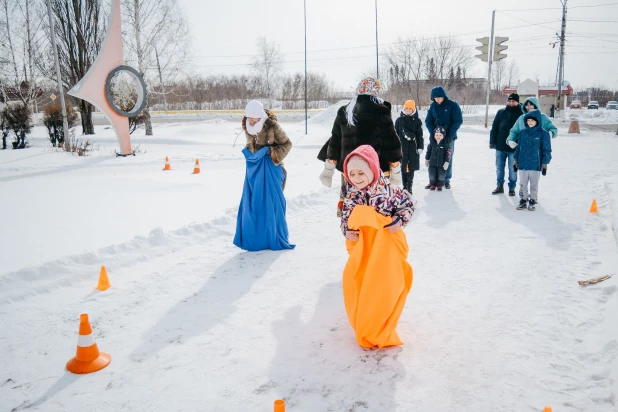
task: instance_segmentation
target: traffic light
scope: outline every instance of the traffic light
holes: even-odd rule
[[[482,46],[477,46],[476,49],[477,50],[481,51],[482,54],[474,56],[482,61],[486,62],[488,61],[489,49],[490,38],[489,37],[485,37],[483,38],[477,38],[476,40],[482,44]]]
[[[507,55],[505,54],[501,54],[499,53],[505,50],[509,47],[505,45],[500,45],[503,43],[509,40],[509,38],[507,37],[495,37],[493,60],[494,61],[498,61],[507,57]]]
[[[508,40],[508,37],[495,37],[494,42],[494,48],[493,57],[492,61],[498,61],[507,57],[507,54],[501,54],[499,53],[509,48],[507,45],[500,45]],[[490,50],[490,37],[484,37],[482,38],[477,38],[476,40],[481,43],[481,46],[477,46],[475,49],[481,51],[482,54],[476,55],[474,56],[482,61],[487,62]]]

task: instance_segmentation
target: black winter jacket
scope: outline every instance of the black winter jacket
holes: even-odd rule
[[[518,106],[511,107],[507,106],[496,113],[490,133],[490,144],[496,145],[494,149],[505,152],[514,152],[515,150],[510,147],[506,142],[511,129],[523,113],[521,106],[517,105]]]
[[[430,136],[430,143],[427,149],[425,159],[429,161],[429,166],[442,167],[445,162],[450,162],[451,157],[450,144],[450,139],[444,138],[439,144],[435,138],[436,137]]]
[[[417,154],[417,150],[424,149],[423,128],[422,122],[418,115],[418,112],[415,111],[412,115],[408,116],[403,111],[395,123],[395,128],[400,139],[402,147],[403,160],[402,161],[402,170],[406,170],[406,166],[412,171],[419,170],[419,155]]]
[[[333,125],[331,136],[319,152],[318,159],[324,162],[328,159],[337,160],[337,170],[343,172],[343,164],[346,157],[360,145],[371,145],[376,151],[379,157],[381,171],[386,172],[390,170],[390,163],[400,162],[402,158],[401,142],[395,130],[391,114],[391,105],[386,101],[382,104],[378,104],[371,100],[370,96],[359,95],[354,110],[355,126],[349,126],[346,116],[346,106],[340,107]]]

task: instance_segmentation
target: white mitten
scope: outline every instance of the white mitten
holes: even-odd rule
[[[428,167],[429,167],[429,160],[425,160],[425,166]]]
[[[390,171],[390,181],[391,185],[400,186],[402,186],[401,165],[400,163],[398,166],[394,167],[391,166]]]
[[[517,145],[517,143],[511,140],[508,140],[507,143],[512,149],[515,149]]]
[[[324,169],[319,178],[323,185],[327,187],[332,187],[332,183],[335,167],[336,169],[336,164],[332,163],[328,161],[324,161]]]
[[[449,162],[445,162],[443,166],[444,170],[447,170],[449,166]]]
[[[420,157],[422,157],[422,154],[424,150],[423,149],[419,149],[418,148],[417,153],[419,156]]]

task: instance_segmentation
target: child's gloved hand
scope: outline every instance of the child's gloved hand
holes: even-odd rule
[[[444,170],[447,170],[449,166],[449,162],[445,162],[443,166]]]
[[[545,176],[547,172],[547,168],[548,166],[547,164],[543,164],[542,167],[542,175]]]
[[[353,241],[355,242],[359,240],[359,232],[357,231],[352,231],[348,230],[345,235],[348,240]]]
[[[518,170],[518,163],[516,159],[513,164],[513,168],[516,173]]]
[[[495,144],[490,144],[489,147],[491,149],[495,149]]]
[[[320,175],[320,180],[324,186],[328,187],[332,187],[332,181],[336,164],[332,163],[328,161],[324,161],[324,169]]]
[[[507,140],[507,144],[513,149],[515,149],[517,145],[517,143],[511,140]]]
[[[401,230],[402,224],[401,217],[397,216],[391,223],[383,227],[386,229],[388,229],[391,234],[392,234],[396,233],[400,228]]]
[[[426,160],[425,162],[425,166],[428,167],[429,167],[429,160]]]

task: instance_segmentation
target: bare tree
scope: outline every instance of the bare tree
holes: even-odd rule
[[[493,63],[492,70],[492,85],[491,89],[495,91],[500,91],[504,86],[508,76],[508,68],[505,59],[503,59]]]
[[[520,76],[520,72],[519,67],[516,61],[517,60],[511,59],[509,64],[508,67],[506,77],[508,86],[516,86],[519,81]]]
[[[42,92],[36,85],[43,80],[36,63],[41,57],[40,45],[41,41],[42,21],[36,18],[36,3],[28,0],[0,0],[0,14],[2,22],[0,26],[0,38],[7,40],[0,42],[0,85],[2,100],[8,100],[9,96],[16,98],[29,107],[31,112],[37,111],[36,97]]]
[[[62,81],[65,88],[70,89],[84,77],[99,53],[105,34],[106,27],[102,10],[101,0],[50,0],[55,23],[53,28],[56,34]],[[90,103],[78,99],[83,134],[94,134],[94,126],[92,120],[93,107]],[[55,70],[52,58],[40,62],[45,71],[46,76],[50,79],[55,79]],[[52,56],[51,44],[48,43],[46,55]],[[51,28],[46,27],[47,34]]]
[[[283,69],[283,56],[280,51],[279,45],[275,42],[270,42],[264,37],[259,37],[256,43],[257,55],[254,57],[252,66],[257,78],[257,86],[260,91],[269,101],[269,107],[272,107],[272,99],[276,90],[276,81]]]
[[[161,95],[165,106],[167,106],[165,85],[166,81],[171,80],[187,62],[190,52],[190,36],[188,26],[177,0],[123,0],[123,15],[128,33],[124,38],[127,49],[128,61],[134,60],[137,64],[138,70],[147,84],[149,93],[157,93]],[[148,99],[144,111],[146,135],[152,135],[152,126]]]

